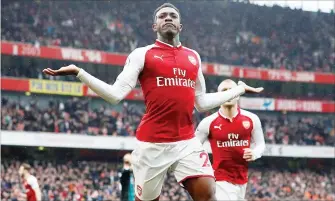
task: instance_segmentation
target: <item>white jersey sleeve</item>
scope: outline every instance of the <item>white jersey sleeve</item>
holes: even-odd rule
[[[215,119],[219,116],[217,115],[219,114],[215,113],[203,119],[199,124],[196,130],[195,134],[198,139],[199,139],[202,144],[206,143],[205,142],[208,138],[210,130],[210,126],[214,119]]]
[[[256,114],[249,112],[245,110],[241,110],[242,112],[247,114],[252,120],[253,124],[253,129],[251,135],[251,145],[250,147],[252,151],[254,159],[255,160],[261,157],[265,149],[265,143],[264,136],[260,119],[259,118]]]
[[[196,99],[195,100],[195,108],[200,112],[208,111],[209,110],[217,107],[232,99],[233,99],[245,93],[245,90],[243,86],[237,86],[229,90],[222,92],[210,93],[206,93],[206,86],[204,76],[202,72],[201,61],[201,59],[198,53],[194,51],[196,54],[198,58],[199,64],[199,68],[197,77],[196,81],[195,92]]]
[[[32,188],[32,189],[36,189],[39,188],[38,182],[36,178],[37,177],[35,177],[31,175],[31,176],[28,177],[27,182]]]
[[[150,45],[145,47],[137,48],[127,57],[126,63],[123,70],[119,75],[116,80],[116,81],[112,86],[102,81],[91,75],[82,69],[78,73],[77,77],[84,83],[93,91],[101,97],[112,104],[116,104],[126,97],[136,85],[139,75],[143,69],[145,60],[145,55],[147,51],[152,47]]]

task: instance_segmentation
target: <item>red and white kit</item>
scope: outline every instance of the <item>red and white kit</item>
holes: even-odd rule
[[[27,179],[23,180],[23,184],[25,188],[25,191],[27,199],[25,200],[30,201],[37,201],[36,193],[35,193],[34,189],[38,189],[39,187],[37,179],[33,175],[29,175]]]
[[[213,167],[217,185],[216,194],[218,200],[244,200],[248,178],[248,162],[243,157],[245,147],[246,148],[251,148],[254,159],[260,158],[265,148],[264,137],[260,121],[257,115],[242,109],[238,109],[238,113],[231,120],[223,115],[220,108],[218,112],[211,115],[202,120],[198,126],[196,131],[196,135],[203,144],[208,139],[212,150],[213,158]]]
[[[157,40],[155,44],[135,49],[128,57],[123,70],[113,85],[109,85],[97,79],[81,69],[78,75],[79,79],[86,84],[101,97],[112,103],[117,103],[121,100],[135,87],[138,80],[139,80],[145,99],[146,111],[138,128],[136,135],[138,141],[138,145],[132,153],[132,161],[135,179],[136,189],[136,196],[143,200],[151,200],[156,198],[160,195],[165,175],[168,171],[173,171],[178,182],[182,182],[185,179],[192,177],[206,176],[213,177],[213,171],[206,152],[197,138],[195,138],[192,120],[192,114],[195,106],[199,111],[204,111],[218,106],[226,101],[243,94],[245,90],[243,86],[239,86],[232,90],[224,92],[209,94],[206,93],[205,81],[201,69],[201,62],[200,57],[196,51],[187,48],[180,45],[175,47]]]

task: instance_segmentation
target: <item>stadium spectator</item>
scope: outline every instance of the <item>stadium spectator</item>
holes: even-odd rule
[[[112,109],[108,109],[101,106],[100,109],[94,110],[90,109],[87,99],[79,99],[77,98],[69,99],[65,102],[50,102],[46,109],[41,108],[34,102],[23,105],[9,101],[3,97],[1,115],[2,118],[1,127],[4,130],[54,132],[59,133],[96,135],[129,136],[134,136],[144,110],[143,106],[139,104],[130,104],[124,102],[121,113]],[[275,144],[317,145],[335,145],[335,123],[327,116],[318,115],[303,117],[295,115],[281,115],[259,114],[260,118],[262,122],[266,143]],[[194,112],[194,121],[196,125],[206,116],[211,113],[205,113],[201,114]]]
[[[276,6],[272,7],[258,6],[251,4],[218,1],[209,3],[202,1],[184,3],[174,2],[181,11],[184,24],[187,24],[182,34],[182,40],[184,44],[198,51],[202,57],[203,61],[217,62],[229,64],[282,69],[328,72],[335,72],[335,40],[334,13],[313,13]],[[60,1],[42,2],[24,2],[12,1],[2,6],[2,23],[1,36],[2,40],[32,43],[37,46],[43,45],[62,46],[128,53],[138,46],[152,43],[154,36],[150,28],[152,17],[147,15],[147,10],[154,10],[157,5],[150,2],[135,1],[130,4],[121,1],[95,2],[64,2]]]
[[[122,164],[102,162],[89,162],[85,161],[71,162],[62,162],[34,161],[32,167],[32,173],[38,178],[43,196],[43,201],[54,201],[58,200],[62,201],[69,200],[79,201],[84,200],[98,201],[109,200],[120,200],[120,186],[117,167]],[[282,170],[278,168],[269,168],[263,169],[251,168],[250,173],[246,199],[252,201],[287,200],[322,200],[329,201],[334,200],[335,196],[331,186],[335,184],[335,172],[332,171],[327,174],[319,172],[306,168],[302,169]],[[19,177],[16,171],[21,162],[16,160],[3,160],[1,166],[1,196],[3,201],[11,201],[16,200],[14,193],[20,188],[19,183]],[[160,200],[176,200],[185,201],[190,199],[186,191],[177,183],[172,174],[168,174],[165,180]]]

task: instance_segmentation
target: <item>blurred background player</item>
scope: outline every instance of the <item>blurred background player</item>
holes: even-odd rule
[[[121,201],[134,201],[135,199],[134,178],[132,169],[131,164],[131,154],[128,153],[124,155],[123,160],[123,167],[120,174],[121,174],[120,178],[121,190]]]
[[[218,200],[244,200],[248,179],[248,163],[261,157],[265,147],[265,143],[261,123],[257,115],[239,108],[238,103],[239,97],[238,97],[223,104],[219,110],[219,111],[203,119],[198,126],[196,131],[196,135],[203,144],[207,139],[210,143],[213,155],[213,164],[214,174],[216,178],[216,196]],[[218,91],[226,91],[238,85],[232,80],[226,78],[218,87]],[[252,148],[250,148],[250,142],[252,142]]]
[[[31,167],[29,164],[23,163],[20,167],[18,172],[20,176],[22,183],[25,189],[25,193],[18,192],[18,198],[19,200],[32,201],[41,201],[41,190],[40,190],[38,182],[35,176],[31,175],[30,172]]]
[[[199,111],[203,112],[219,106],[225,102],[247,92],[261,92],[264,88],[255,88],[248,86],[242,82],[237,86],[225,92],[206,93],[206,86],[204,77],[202,72],[200,55],[195,51],[182,46],[179,40],[179,34],[182,29],[179,10],[172,4],[166,3],[155,9],[154,16],[153,31],[158,35],[155,44],[135,49],[128,57],[124,68],[113,85],[109,85],[76,66],[72,65],[55,70],[48,68],[43,70],[44,73],[54,76],[61,75],[75,75],[97,94],[106,100],[114,104],[118,103],[128,95],[136,85],[139,79],[145,100],[146,111],[138,127],[136,134],[138,145],[132,153],[132,162],[135,179],[136,200],[159,200],[165,176],[169,169],[173,172],[178,182],[185,186],[187,190],[195,201],[215,200],[215,181],[211,165],[206,152],[194,135],[194,129],[192,120],[194,107]]]

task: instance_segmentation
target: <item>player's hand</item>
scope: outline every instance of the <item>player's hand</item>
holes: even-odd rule
[[[243,85],[245,89],[245,92],[259,93],[263,91],[265,89],[262,87],[255,88],[250,86],[249,86],[243,82],[242,81],[238,81],[238,85]]]
[[[61,69],[56,70],[50,69],[52,68],[47,68],[43,70],[44,73],[52,76],[56,76],[73,75],[77,75],[79,72],[80,68],[72,64],[71,65],[64,67],[59,68]]]
[[[249,162],[252,161],[254,161],[254,157],[251,149],[249,148],[245,148],[244,150],[243,159],[244,159]]]

